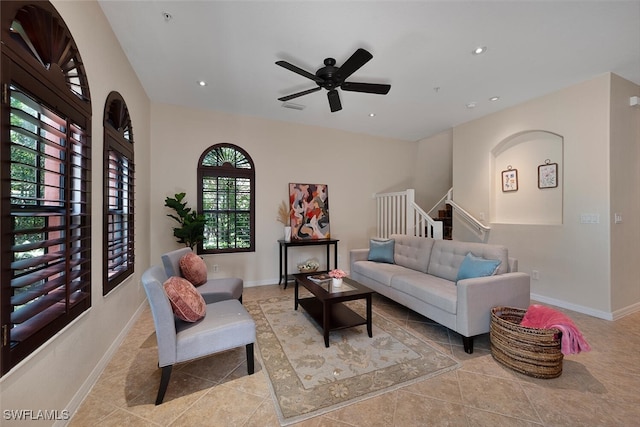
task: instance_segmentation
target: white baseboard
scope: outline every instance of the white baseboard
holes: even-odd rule
[[[640,311],[640,303],[637,303],[630,306],[628,306],[622,309],[614,311],[613,314],[613,320],[617,320],[623,317],[636,312]]]
[[[87,378],[66,407],[72,417],[76,412],[95,384],[117,350],[145,308],[148,306],[146,297],[139,307],[126,325],[121,331]],[[55,427],[62,427],[68,424],[69,420],[57,421],[52,425]]]
[[[278,284],[279,280],[279,279],[275,278],[277,279],[270,279],[255,281],[244,282],[244,287],[246,288],[250,287],[254,287]],[[288,283],[292,283],[291,279]]]
[[[548,304],[567,309],[599,318],[612,321],[619,319],[627,315],[640,311],[640,302],[613,312],[607,312],[571,303],[564,301],[535,294],[531,294],[531,299],[537,301]]]

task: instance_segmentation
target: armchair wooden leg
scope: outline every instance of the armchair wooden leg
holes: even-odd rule
[[[156,400],[155,405],[160,405],[163,401],[172,371],[172,365],[162,367],[162,373],[161,380]]]
[[[246,345],[247,366],[248,370],[248,375],[252,375],[254,372],[254,345],[255,344],[251,343]]]
[[[464,337],[463,335],[462,340],[463,338],[463,343],[464,351],[469,354],[472,354],[473,352],[473,344],[474,338],[472,337]]]

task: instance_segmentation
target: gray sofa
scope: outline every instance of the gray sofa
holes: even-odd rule
[[[509,258],[507,248],[499,245],[434,239],[404,235],[391,235],[394,242],[393,263],[368,261],[369,249],[355,249],[350,251],[350,277],[377,292],[462,335],[465,353],[473,353],[473,337],[490,331],[490,309],[495,306],[527,308],[530,302],[530,278],[528,274],[517,271],[517,259]],[[464,279],[456,281],[459,267],[468,253],[484,259],[501,261],[494,275]]]

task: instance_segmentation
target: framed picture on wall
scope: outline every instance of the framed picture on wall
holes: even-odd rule
[[[510,165],[507,170],[502,171],[502,191],[505,192],[518,191],[518,184],[517,169],[513,169]]]
[[[291,214],[290,223],[292,230],[292,239],[296,240],[319,239],[330,238],[328,188],[326,184],[311,184],[289,183],[289,198],[291,205]]]
[[[538,166],[538,188],[542,189],[547,188],[554,188],[558,186],[557,171],[558,163],[551,163],[547,159],[544,164]]]

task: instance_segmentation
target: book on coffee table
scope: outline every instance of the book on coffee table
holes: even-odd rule
[[[316,274],[318,275],[313,275],[307,276],[307,279],[317,284],[319,284],[327,282],[331,280],[331,277],[327,274]]]

